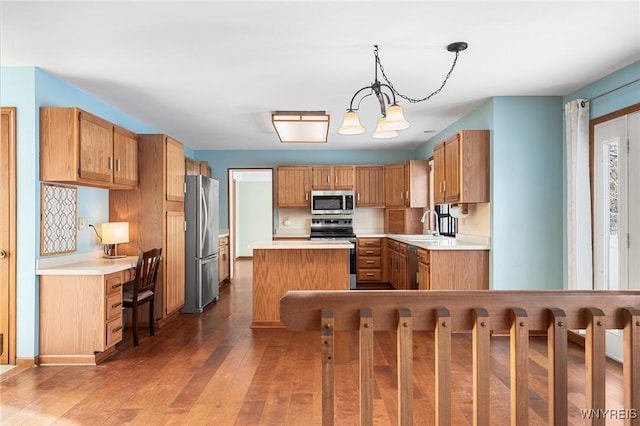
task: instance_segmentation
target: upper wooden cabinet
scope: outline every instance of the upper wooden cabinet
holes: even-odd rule
[[[200,174],[207,177],[211,177],[212,173],[212,169],[211,168],[207,161],[201,161],[199,162]]]
[[[310,193],[311,189],[310,180],[310,167],[306,166],[278,166],[276,179],[277,207],[310,207]]]
[[[356,207],[379,208],[385,207],[384,196],[384,166],[355,166],[355,185]]]
[[[78,108],[42,107],[40,111],[40,180],[61,182],[112,189],[127,189],[135,187],[138,181],[137,146],[137,135],[103,119]]]
[[[427,160],[410,160],[405,163],[386,165],[384,171],[384,179],[385,207],[409,207],[414,208],[427,207]]]
[[[354,166],[346,165],[342,166],[311,166],[312,186],[312,190],[353,190],[355,178],[354,171]]]
[[[185,175],[200,175],[204,176],[211,177],[212,172],[211,168],[208,163],[209,162],[195,160],[185,156]]]
[[[162,136],[165,138],[166,148],[164,161],[166,173],[165,177],[166,181],[166,197],[167,201],[171,201],[184,202],[185,185],[185,181],[184,177],[185,173],[184,148],[182,143],[173,139],[168,136]]]
[[[434,199],[436,204],[481,203],[490,201],[489,192],[489,130],[462,130],[436,145],[434,149]]]

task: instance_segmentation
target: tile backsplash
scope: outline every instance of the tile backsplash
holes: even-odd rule
[[[289,208],[285,209],[279,209],[278,214],[278,223],[276,229],[276,234],[289,234],[306,233],[310,232],[311,219],[311,215],[308,208]],[[371,232],[383,232],[384,226],[384,209],[375,209],[357,208],[353,216],[353,226],[356,233]]]

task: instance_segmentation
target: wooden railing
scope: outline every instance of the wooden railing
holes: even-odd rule
[[[360,359],[360,424],[373,425],[373,376],[374,330],[397,330],[398,425],[412,425],[413,401],[412,383],[413,359],[413,331],[433,331],[435,336],[435,425],[451,425],[451,333],[472,332],[473,378],[473,424],[490,425],[490,337],[495,332],[509,333],[510,339],[510,363],[511,425],[525,425],[529,423],[528,375],[529,341],[530,331],[546,331],[548,351],[548,424],[565,425],[568,419],[567,354],[569,330],[585,330],[586,409],[593,409],[595,413],[605,413],[605,331],[609,329],[624,329],[624,358],[623,367],[625,424],[640,425],[640,292],[552,291],[296,291],[286,294],[280,301],[281,321],[290,330],[320,330],[322,350],[322,420],[324,425],[334,425],[334,331],[359,331]],[[591,424],[605,424],[605,416],[594,415]]]

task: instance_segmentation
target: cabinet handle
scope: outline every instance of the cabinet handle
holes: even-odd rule
[[[308,201],[309,199],[309,195],[307,191],[305,194],[305,200]]]
[[[108,158],[108,169],[111,170],[113,169],[113,159],[110,155]]]
[[[357,201],[360,201],[360,194],[358,191],[357,196]]]
[[[375,263],[371,260],[365,262],[368,264],[372,264]]]
[[[372,273],[367,273],[366,276],[370,276],[368,277],[375,275]]]
[[[120,172],[120,159],[116,159],[116,172]]]
[[[122,283],[118,283],[111,286],[113,287],[110,288],[114,289],[122,286]]]
[[[338,184],[338,177],[336,174],[335,179],[335,184]]]
[[[372,241],[368,241],[364,244],[366,245],[370,245],[368,246],[373,245],[373,242]]]
[[[443,192],[446,192],[446,181],[443,181]]]
[[[400,200],[403,200],[403,193],[405,192],[401,191],[400,194]]]
[[[368,250],[364,253],[369,254],[373,254],[374,252],[370,250]]]
[[[408,194],[408,190],[406,191],[405,192],[406,195],[405,198],[407,201],[409,198]]]
[[[114,304],[113,303],[111,307],[113,308],[117,308],[117,307],[122,305],[122,302],[118,302]]]
[[[116,333],[122,330],[123,328],[123,326],[120,326],[112,330],[112,333]]]
[[[331,176],[327,175],[327,184],[330,184],[330,177]]]

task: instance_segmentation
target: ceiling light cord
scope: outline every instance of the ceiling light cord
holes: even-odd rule
[[[382,75],[388,86],[395,95],[406,100],[411,103],[418,103],[429,99],[442,91],[451,75],[457,63],[459,52],[467,48],[469,44],[462,42],[456,42],[458,43],[453,43],[447,46],[447,51],[455,52],[455,56],[451,67],[439,88],[430,94],[420,99],[411,98],[397,91],[387,76],[380,59],[377,45],[374,46],[374,50],[375,60],[380,69]]]

